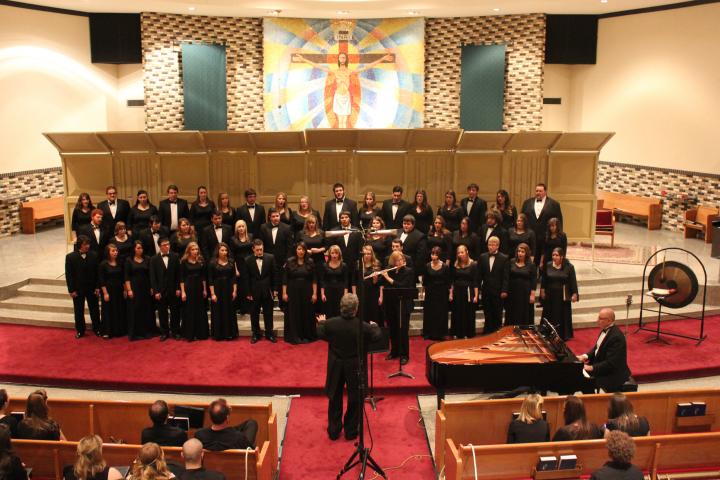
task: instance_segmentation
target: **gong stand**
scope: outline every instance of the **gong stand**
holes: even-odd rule
[[[657,336],[647,341],[668,343],[661,335],[672,336],[694,340],[699,344],[708,337],[704,333],[704,326],[707,284],[707,275],[705,267],[698,257],[690,251],[676,247],[669,247],[657,251],[650,256],[644,265],[643,274],[639,322],[636,333],[641,330],[654,332]],[[676,333],[661,331],[661,317],[663,313],[677,317],[692,319],[697,319],[697,317],[677,313],[663,312],[663,307],[669,310],[682,308],[690,304],[697,295],[699,287],[697,277],[690,267],[677,261],[666,261],[663,255],[663,262],[657,263],[648,274],[648,267],[653,259],[657,259],[657,255],[669,251],[679,251],[692,256],[702,268],[704,278],[702,298],[702,312],[700,318],[700,329],[697,337]],[[657,325],[650,329],[643,320],[643,312],[650,312],[657,313]],[[645,304],[646,296],[651,296],[657,303],[659,308],[655,309]],[[653,294],[652,290],[657,288],[671,291],[662,295]]]

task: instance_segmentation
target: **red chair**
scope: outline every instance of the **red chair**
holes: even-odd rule
[[[609,209],[602,209],[598,208],[596,212],[596,220],[595,235],[607,235],[611,236],[611,247],[615,246],[614,245],[615,221],[613,211]]]

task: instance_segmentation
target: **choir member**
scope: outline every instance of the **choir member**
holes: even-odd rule
[[[433,224],[427,237],[427,249],[431,251],[434,247],[438,247],[440,250],[440,256],[441,260],[449,265],[450,261],[452,246],[452,233],[445,227],[444,218],[439,215],[435,217]]]
[[[79,235],[83,235],[90,239],[90,249],[98,255],[100,259],[104,253],[104,249],[108,242],[110,234],[104,229],[102,221],[103,215],[102,210],[96,208],[91,211],[91,219],[89,223],[81,225],[78,230]]]
[[[445,200],[443,205],[438,208],[437,214],[444,218],[446,228],[452,232],[457,231],[461,220],[465,215],[463,210],[457,203],[456,194],[454,190],[448,190],[445,194],[444,198]]]
[[[98,276],[101,293],[101,302],[102,336],[107,339],[115,337],[124,336],[127,332],[126,305],[124,283],[124,264],[119,255],[119,251],[116,245],[111,243],[106,246],[105,260],[100,263]]]
[[[87,301],[93,330],[97,336],[101,335],[101,328],[98,304],[98,255],[90,249],[90,239],[81,234],[77,239],[77,250],[66,255],[65,273],[68,292],[73,300],[76,335],[78,339],[85,335],[84,305]]]
[[[400,229],[402,226],[402,221],[410,204],[402,198],[403,192],[403,188],[397,184],[392,191],[392,198],[384,201],[382,205],[381,214],[387,228],[396,229]]]
[[[375,257],[382,261],[388,256],[390,237],[387,235],[381,235],[373,233],[372,232],[385,229],[385,224],[380,216],[375,216],[372,220],[370,225],[371,227],[371,232],[367,238],[367,242],[373,249]]]
[[[357,215],[357,202],[346,198],[343,184],[338,182],[333,185],[333,192],[334,198],[326,202],[323,215],[322,225],[325,230],[330,230],[338,226],[340,221],[339,216],[342,211],[347,211],[351,212],[351,225],[356,226],[360,224]]]
[[[326,240],[323,233],[318,224],[318,218],[314,215],[308,215],[304,222],[303,228],[296,237],[297,240],[304,243],[307,248],[309,254],[312,258],[317,273],[325,260],[324,258],[326,250]]]
[[[467,192],[468,196],[462,199],[460,204],[463,211],[463,215],[469,218],[470,222],[470,230],[473,232],[477,232],[485,219],[485,214],[487,210],[487,202],[483,199],[478,197],[479,186],[475,183],[470,183],[467,187]]]
[[[433,210],[427,201],[427,191],[419,189],[415,193],[414,201],[407,207],[407,214],[412,215],[415,219],[415,228],[426,235],[429,232],[435,217],[433,214]]]
[[[250,305],[246,297],[248,293],[245,289],[245,283],[244,278],[247,273],[245,270],[245,259],[252,255],[253,236],[248,230],[248,226],[244,220],[240,219],[235,222],[234,234],[230,242],[230,248],[232,256],[235,262],[237,286],[237,308],[241,314],[247,314],[250,310]]]
[[[515,225],[515,220],[517,217],[517,210],[515,206],[513,206],[510,200],[509,194],[506,190],[502,189],[496,193],[496,202],[491,205],[491,209],[498,210],[501,214],[502,219],[501,224],[503,228],[508,229]]]
[[[211,216],[211,224],[206,227],[202,232],[200,244],[201,250],[204,258],[211,259],[219,244],[222,243],[229,244],[233,235],[232,227],[229,226],[222,223],[222,213],[219,211],[214,211]]]
[[[552,255],[552,251],[556,248],[561,248],[563,252],[567,252],[567,243],[568,243],[566,234],[562,230],[562,226],[557,218],[554,217],[548,220],[547,229],[544,240],[543,255],[540,262],[540,268],[544,268],[545,264],[549,261]]]
[[[170,238],[172,251],[180,256],[184,255],[185,252],[189,243],[193,242],[197,243],[198,240],[195,228],[187,218],[180,218],[178,222],[178,230],[172,233]]]
[[[509,247],[511,252],[515,252],[519,244],[524,243],[528,245],[533,253],[537,252],[537,239],[533,230],[528,229],[527,224],[527,218],[524,213],[520,213],[517,218],[514,226],[508,232]]]
[[[572,312],[572,303],[577,302],[579,298],[575,270],[573,265],[565,259],[564,252],[559,248],[555,248],[551,255],[552,260],[546,264],[541,280],[541,287],[540,294],[543,301],[543,308],[542,317],[548,319],[554,326],[563,340],[573,339]]]
[[[481,252],[480,245],[480,240],[477,234],[470,229],[470,221],[468,217],[464,217],[460,222],[459,229],[452,233],[452,248],[450,254],[450,263],[451,265],[455,263],[456,258],[457,246],[464,245],[468,251],[470,256],[473,260],[477,261]]]
[[[537,265],[540,261],[542,256],[545,233],[547,230],[547,223],[549,219],[555,217],[562,226],[563,220],[562,213],[560,205],[557,201],[547,196],[546,186],[542,183],[538,183],[535,188],[535,196],[526,200],[523,204],[521,211],[527,216],[527,228],[534,231],[536,239],[536,246],[533,255],[534,260]]]
[[[197,339],[207,339],[209,335],[207,311],[207,290],[205,260],[200,252],[200,246],[195,242],[190,242],[180,261],[180,288],[182,305],[181,322],[181,334],[184,339],[191,342]]]
[[[517,246],[514,258],[511,259],[510,264],[507,301],[505,303],[505,325],[530,325],[534,324],[534,314],[535,288],[537,284],[537,269],[535,265],[531,260],[531,249],[526,243],[522,243]]]
[[[127,300],[128,336],[131,341],[143,338],[150,338],[154,323],[154,313],[150,275],[150,259],[144,254],[143,243],[136,239],[133,243],[133,256],[127,259],[125,265],[125,287]]]
[[[427,264],[423,278],[424,294],[423,311],[423,339],[442,340],[448,333],[449,294],[451,279],[449,265],[442,258],[442,251],[440,247],[436,246],[431,249],[431,261]]]
[[[320,281],[321,287],[321,299],[323,303],[323,311],[327,318],[335,317],[339,315],[339,310],[340,300],[344,294],[348,293],[348,287],[350,283],[349,269],[346,263],[343,261],[342,252],[338,245],[331,245],[328,250],[328,260],[322,265]]]
[[[138,236],[143,230],[149,228],[150,217],[158,214],[157,208],[150,203],[147,190],[139,190],[137,193],[135,206],[131,207],[128,219],[129,233],[134,236]]]
[[[371,245],[367,244],[362,247],[362,271],[361,269],[362,280],[358,278],[358,284],[362,281],[362,287],[360,287],[358,293],[360,297],[360,307],[359,318],[366,322],[374,322],[381,326],[384,325],[384,319],[381,313],[381,290],[382,288],[379,276],[377,274],[382,268],[381,264],[375,255]],[[371,275],[373,277],[365,278]]]
[[[409,330],[410,314],[414,307],[412,301],[402,301],[402,311],[399,299],[388,300],[385,292],[382,299],[385,306],[386,317],[390,327],[390,352],[385,359],[390,360],[400,357],[401,366],[407,364],[409,360]],[[400,251],[395,251],[390,255],[389,264],[396,269],[383,274],[384,282],[383,291],[401,288],[415,288],[415,276],[413,271],[405,265],[405,257]]]
[[[170,232],[178,231],[180,219],[189,217],[190,213],[187,201],[178,197],[179,190],[176,185],[169,185],[166,190],[167,194],[167,198],[159,201],[159,215],[162,225]]]
[[[176,253],[171,251],[170,241],[167,237],[163,237],[158,240],[160,252],[150,259],[150,281],[154,296],[156,310],[158,314],[160,329],[160,341],[164,341],[169,337],[180,339],[180,256]]]
[[[245,270],[247,274],[245,278],[245,290],[248,294],[246,298],[252,302],[250,317],[252,331],[251,344],[255,343],[262,338],[264,332],[260,329],[259,316],[262,309],[264,319],[265,337],[273,343],[277,341],[273,328],[273,299],[277,294],[279,281],[274,256],[264,252],[263,240],[255,239],[253,243],[253,255],[246,258],[245,263]]]
[[[71,219],[71,228],[73,243],[79,234],[79,228],[83,225],[89,224],[91,220],[91,213],[95,208],[92,203],[90,195],[84,192],[79,195],[75,206],[73,209]]]
[[[295,246],[295,255],[289,258],[283,271],[282,292],[283,299],[288,305],[284,318],[284,341],[291,344],[306,343],[316,340],[315,311],[314,305],[317,300],[317,284],[315,266],[306,246],[302,241]]]
[[[509,274],[509,260],[508,256],[499,251],[500,240],[493,236],[488,240],[488,252],[482,254],[478,263],[478,281],[481,293],[484,316],[484,325],[483,334],[489,334],[499,329],[502,324],[503,302],[507,297]]]
[[[250,188],[244,192],[246,203],[236,210],[237,219],[245,221],[248,227],[248,230],[256,239],[259,234],[260,228],[265,222],[266,216],[264,207],[257,203],[257,194],[255,190]]]
[[[405,264],[407,268],[413,270],[413,258],[403,252],[403,244],[401,238],[395,238],[391,240],[390,247],[390,253],[385,259],[384,263],[386,267],[390,267],[390,257],[393,252],[397,251],[402,253],[405,260]]]
[[[451,334],[456,338],[473,338],[476,334],[476,310],[479,299],[479,292],[477,282],[477,263],[470,257],[466,245],[460,245],[457,249],[455,262],[451,273],[452,283],[449,298],[451,305]]]
[[[162,225],[159,216],[154,215],[150,217],[150,227],[139,233],[139,239],[143,244],[144,252],[151,257],[160,253],[159,239],[163,237],[168,237],[169,233],[168,229]]]
[[[118,263],[124,270],[125,260],[132,255],[133,245],[132,239],[128,234],[126,225],[123,221],[119,221],[115,224],[114,231],[114,236],[109,239],[109,242],[115,245],[118,250]]]
[[[332,230],[343,230],[348,232],[344,235],[333,238],[335,244],[340,247],[343,262],[347,265],[349,282],[348,287],[352,289],[352,293],[356,293],[355,285],[357,284],[356,272],[358,271],[358,263],[360,259],[360,254],[363,243],[363,235],[358,231],[351,231],[351,213],[346,211],[340,214],[340,226]]]
[[[410,215],[405,215],[402,222],[402,231],[397,237],[402,243],[403,254],[404,253],[412,258],[412,265],[416,277],[422,274],[426,262],[427,254],[427,241],[426,236],[414,228],[414,217]]]
[[[278,192],[275,198],[274,205],[275,210],[280,214],[280,221],[290,226],[292,222],[292,211],[287,204],[287,194],[283,192]]]
[[[205,228],[211,224],[211,220],[212,214],[216,209],[214,202],[210,200],[207,188],[204,186],[198,186],[196,200],[191,203],[189,219],[194,226],[198,235],[202,235]]]
[[[261,227],[259,237],[263,242],[265,251],[273,255],[275,264],[277,270],[275,274],[278,281],[282,278],[282,269],[287,259],[290,255],[292,251],[293,241],[292,231],[288,225],[281,222],[280,214],[273,206],[268,211],[269,217],[269,221]]]
[[[485,223],[480,229],[478,233],[479,243],[479,255],[488,251],[488,247],[487,244],[490,237],[494,236],[498,238],[500,242],[500,251],[509,255],[515,250],[513,246],[511,250],[508,232],[501,224],[502,220],[502,216],[498,210],[492,209],[486,212]]]
[[[113,232],[117,223],[123,221],[127,226],[127,220],[130,210],[130,203],[126,200],[117,198],[117,190],[115,186],[108,186],[105,191],[106,193],[106,200],[101,201],[98,206],[103,212],[103,223],[106,231]]]
[[[230,256],[230,250],[227,243],[222,242],[217,245],[215,254],[208,267],[208,282],[210,293],[211,321],[211,336],[216,340],[231,340],[238,337],[238,331],[235,301],[237,295],[236,272],[235,262]]]
[[[222,224],[228,226],[232,230],[234,226],[236,216],[236,212],[235,208],[231,206],[230,198],[229,194],[225,192],[221,192],[218,196],[217,207],[222,215]]]
[[[304,195],[299,198],[298,206],[298,210],[293,212],[292,213],[291,225],[296,239],[298,239],[299,234],[303,231],[306,221],[311,214],[316,220],[320,218],[319,212],[313,209],[308,196]],[[320,229],[320,224],[316,226]]]
[[[363,204],[359,209],[358,214],[360,225],[363,229],[367,229],[371,228],[372,220],[376,217],[380,215],[381,211],[376,202],[376,196],[374,192],[368,191],[364,196]]]

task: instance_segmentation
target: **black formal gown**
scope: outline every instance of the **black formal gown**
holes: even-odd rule
[[[99,284],[106,289],[109,295],[109,301],[105,301],[101,291],[101,304],[102,334],[112,337],[124,336],[127,332],[126,303],[124,295],[124,269],[125,263],[121,263],[117,261],[116,265],[112,265],[106,260],[99,265]]]
[[[509,229],[514,227],[517,217],[517,211],[516,207],[512,206],[511,207],[501,210],[500,211],[502,218],[501,224],[505,229]],[[495,204],[491,205],[491,209],[497,209],[499,210]]]
[[[134,237],[137,238],[140,232],[148,228],[150,223],[150,217],[154,215],[158,215],[158,209],[150,203],[147,209],[142,210],[138,205],[131,207],[128,219],[128,229],[132,231]]]
[[[432,209],[429,205],[425,208],[421,208],[419,213],[415,205],[410,205],[407,210],[407,214],[412,215],[415,219],[415,228],[425,234],[428,234],[433,223],[435,217]]]
[[[126,260],[124,273],[125,281],[129,281],[133,294],[133,298],[128,298],[127,303],[128,335],[130,339],[143,338],[147,338],[151,335],[154,325],[154,315],[153,300],[151,292],[150,275],[150,264],[149,257],[144,256],[141,262],[137,262],[133,257]]]
[[[349,269],[343,261],[340,266],[336,268],[331,267],[328,262],[323,264],[321,270],[321,284],[325,291],[326,302],[324,302],[323,310],[327,318],[331,318],[340,315],[340,301],[349,283]]]
[[[541,288],[545,290],[545,298],[543,301],[543,310],[542,314],[543,318],[547,318],[555,327],[563,340],[567,340],[573,337],[572,314],[572,307],[571,298],[573,294],[578,294],[578,289],[574,266],[565,260],[560,269],[554,267],[551,261],[546,264],[542,279]]]
[[[452,236],[451,232],[440,236],[429,235],[427,238],[427,251],[430,252],[432,251],[433,247],[437,246],[441,248],[440,259],[444,262],[451,258],[451,252],[453,247]]]
[[[376,217],[381,215],[381,209],[378,207],[374,207],[371,211],[367,211],[363,208],[360,208],[359,212],[359,216],[361,227],[368,230],[371,226],[372,219]]]
[[[440,268],[436,270],[432,267],[432,262],[428,262],[425,272],[423,276],[423,282],[425,294],[423,310],[423,337],[427,339],[438,340],[442,340],[448,333],[449,290],[451,281],[450,269],[443,261]]]
[[[510,266],[508,288],[508,296],[505,303],[505,325],[530,325],[534,324],[534,305],[529,302],[530,293],[536,288],[537,282],[537,270],[535,264],[528,260],[523,266],[518,266],[515,261],[510,261]]]
[[[316,283],[316,273],[313,260],[309,260],[300,266],[296,261],[288,261],[283,272],[283,281],[288,297],[288,305],[284,317],[284,342],[294,344],[306,341],[312,341],[317,340],[315,316],[315,309],[312,301],[313,283]]]
[[[314,248],[326,248],[327,244],[322,231],[318,231],[318,234],[314,236],[309,236],[301,230],[296,237],[296,240],[304,242],[308,250]],[[321,266],[325,263],[324,253],[316,253],[311,256],[316,270],[319,274]]]
[[[543,244],[544,259],[545,263],[552,261],[552,251],[556,248],[561,248],[566,256],[567,252],[567,237],[565,233],[559,233],[556,237],[552,238],[546,238]]]
[[[244,242],[233,235],[229,245],[232,256],[235,262],[236,268],[239,274],[236,279],[237,281],[237,292],[236,307],[242,315],[250,312],[250,301],[246,298],[248,294],[245,288],[246,283],[243,277],[247,274],[245,264],[245,259],[252,254],[252,248],[253,236],[249,232],[247,238]]]
[[[290,224],[296,239],[298,239],[299,235],[304,229],[305,223],[307,217],[302,215],[298,211],[293,211],[291,215],[291,220]],[[321,229],[321,222],[322,218],[319,216],[319,212],[315,210],[311,210],[311,214],[318,220],[316,225],[318,230]]]
[[[469,235],[461,236],[459,231],[457,231],[452,233],[452,245],[450,259],[453,265],[456,259],[457,246],[464,245],[468,250],[469,255],[473,260],[477,261],[480,255],[479,238],[476,233],[472,233]]]
[[[514,257],[517,247],[521,243],[526,243],[530,248],[531,255],[534,255],[536,244],[535,232],[531,230],[527,229],[522,233],[517,233],[514,228],[510,228],[508,232],[509,247],[508,254],[510,257]]]
[[[191,223],[195,227],[195,231],[199,236],[207,226],[211,224],[211,219],[212,213],[215,209],[215,206],[214,202],[210,201],[206,205],[202,206],[196,201],[191,204],[190,211],[190,217],[189,219]]]
[[[235,283],[235,262],[231,258],[224,266],[216,261],[212,261],[209,265],[208,272],[208,285],[213,286],[217,300],[216,302],[211,302],[211,334],[214,340],[234,339],[238,337],[238,329],[235,305],[232,297],[233,287]]]
[[[402,301],[402,304],[399,299],[390,299],[390,295],[389,291],[394,289],[415,288],[415,275],[413,270],[405,265],[397,270],[392,271],[387,274],[394,281],[390,284],[387,280],[383,280],[384,286],[384,297],[385,312],[390,332],[390,357],[399,357],[409,359],[409,326],[411,313],[414,307],[413,301]]]
[[[285,211],[280,214],[280,221],[292,227],[293,221],[293,213],[294,213],[290,208],[286,208]],[[269,218],[268,216],[268,220],[269,222]]]
[[[71,230],[77,233],[79,229],[82,225],[86,225],[90,224],[91,220],[91,215],[92,209],[84,211],[80,208],[75,207],[72,212],[71,223]]]
[[[437,214],[443,217],[445,221],[445,228],[452,232],[459,230],[460,222],[464,216],[464,212],[462,208],[458,206],[452,208],[448,208],[445,206],[440,206],[438,210]]]
[[[228,211],[224,212],[226,211],[221,212],[222,214],[222,223],[231,227],[234,233],[234,231],[236,214],[234,207],[230,207]]]
[[[209,335],[206,300],[203,296],[203,280],[205,280],[205,266],[199,262],[193,263],[185,261],[181,262],[180,275],[181,281],[184,285],[186,296],[186,300],[182,307],[182,318],[181,325],[182,336],[186,339],[190,341],[197,339],[207,339]]]
[[[170,238],[171,247],[172,251],[176,253],[182,257],[186,250],[189,243],[193,242],[197,242],[197,238],[195,236],[187,237],[182,237],[178,236],[177,232],[174,232]]]
[[[362,289],[358,288],[358,294],[360,297],[360,309],[358,315],[361,319],[367,322],[374,322],[383,327],[385,322],[381,307],[378,302],[380,293],[381,277],[376,277],[363,280]],[[373,268],[363,268],[363,278],[378,270]]]
[[[453,267],[452,273],[453,299],[451,307],[451,333],[458,338],[470,338],[476,336],[476,317],[477,303],[473,303],[477,286],[477,264],[474,262],[462,268]]]
[[[391,247],[389,237],[384,236],[379,238],[369,240],[368,244],[372,247],[376,258],[381,262],[388,257]]]
[[[127,259],[133,256],[133,250],[134,246],[133,239],[129,234],[123,242],[115,237],[112,237],[109,243],[113,244],[117,247],[118,251],[117,264],[124,266],[126,259]]]

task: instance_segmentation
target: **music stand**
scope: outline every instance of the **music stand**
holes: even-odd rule
[[[402,337],[403,322],[403,306],[408,304],[411,305],[418,296],[418,290],[414,287],[409,288],[385,288],[383,294],[385,301],[393,302],[397,301],[398,305],[398,328],[400,333],[400,337]],[[388,378],[400,376],[412,379],[414,379],[414,375],[403,371],[402,364],[402,356],[399,357],[399,370],[396,372],[389,375]]]
[[[369,402],[373,410],[377,410],[377,402],[381,401],[386,397],[382,396],[374,396],[374,358],[373,354],[387,352],[389,349],[389,336],[386,329],[382,328],[383,333],[381,338],[379,341],[371,343],[368,347],[367,352],[370,356],[369,383],[368,394],[364,401]]]

